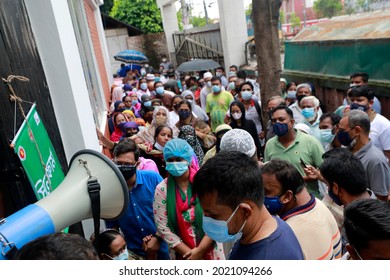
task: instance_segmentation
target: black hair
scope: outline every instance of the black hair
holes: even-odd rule
[[[246,122],[245,111],[245,107],[243,103],[237,100],[235,100],[231,102],[229,107],[230,113],[231,116],[232,114],[232,106],[236,106],[239,107],[242,114],[241,118],[240,119],[242,128],[243,127],[244,127]],[[231,118],[231,122],[233,123],[233,126],[231,124],[232,128],[234,126],[237,127],[237,120],[236,120],[233,118]]]
[[[238,67],[236,65],[232,65],[228,68],[231,69],[229,68],[234,68],[236,72],[238,71]]]
[[[218,80],[222,85],[222,83],[221,78],[217,76],[213,76],[211,80],[211,82]]]
[[[222,70],[224,73],[225,71],[224,67],[220,66],[221,67],[217,67],[216,70]]]
[[[332,112],[330,112],[322,114],[320,118],[320,122],[326,119],[326,118],[330,118],[332,126],[334,126],[338,124],[339,124],[339,123],[341,119],[341,117],[339,115]]]
[[[235,151],[220,151],[203,165],[194,177],[193,188],[193,193],[198,195],[201,200],[206,193],[217,193],[217,202],[228,206],[233,210],[244,200],[250,200],[260,207],[263,205],[264,193],[261,171],[257,162],[251,160],[248,156],[243,153]]]
[[[170,104],[173,104],[174,100],[179,98],[179,99],[183,100],[184,98],[180,95],[174,95],[172,98],[172,103]]]
[[[131,98],[130,95],[126,95],[122,97],[122,102],[125,102],[125,100],[127,97]]]
[[[355,200],[346,206],[344,212],[344,227],[347,238],[349,242],[357,251],[368,248],[372,241],[386,240],[390,240],[390,203],[374,199],[363,199],[361,200]]]
[[[154,137],[155,143],[156,141],[156,140],[161,131],[165,128],[167,128],[171,131],[171,135],[173,136],[173,132],[171,127],[167,125],[161,125],[157,127],[155,131]]]
[[[160,83],[161,83],[162,87],[163,85],[164,84],[160,81],[156,81],[154,82],[154,86],[155,88],[157,84]]]
[[[94,245],[99,255],[104,254],[111,256],[111,251],[110,246],[112,242],[116,239],[118,235],[123,236],[120,232],[115,229],[106,229],[99,234],[99,238],[97,240],[97,245],[95,242]]]
[[[354,74],[353,72],[350,76],[350,79],[357,77],[362,77],[362,81],[366,83],[367,83],[369,79],[369,75],[367,73],[363,72],[356,72]]]
[[[373,99],[374,99],[374,92],[369,86],[365,85],[356,85],[358,86],[351,87],[349,91],[348,92],[348,97],[366,97],[368,100],[369,101]]]
[[[254,86],[253,85],[250,81],[247,81],[243,83],[240,85],[240,93],[242,91],[242,87],[245,85],[249,85],[250,86],[252,91],[254,90]]]
[[[337,183],[338,186],[343,189],[348,193],[352,195],[358,195],[362,194],[366,191],[368,186],[368,182],[366,172],[362,162],[347,149],[343,148],[336,148],[326,152],[323,156],[324,160],[320,167],[320,171],[325,180],[329,183],[330,187],[333,183]]]
[[[291,109],[285,105],[280,104],[272,110],[271,113],[273,116],[274,112],[275,112],[279,110],[283,110],[288,114],[291,119],[294,119],[293,113]]]
[[[293,81],[292,81],[288,83],[287,82],[286,89],[286,90],[292,86],[293,84],[297,86],[297,83]]]
[[[186,104],[189,108],[192,113],[192,105],[188,100],[184,98],[183,100],[178,103],[177,108],[178,110],[179,108],[182,104]]]
[[[19,250],[14,259],[19,260],[98,260],[99,258],[95,249],[91,243],[83,237],[77,234],[66,234],[61,232],[59,233],[48,234],[37,238],[27,243]]]
[[[289,190],[291,190],[293,194],[299,193],[303,190],[306,185],[304,180],[302,176],[298,170],[290,163],[284,160],[278,159],[273,159],[266,163],[262,168],[262,174],[266,174],[275,175],[276,180],[281,184],[283,192],[284,193]]]
[[[121,140],[115,145],[113,152],[114,157],[117,157],[121,155],[129,152],[133,152],[134,154],[135,161],[138,161],[140,155],[140,151],[137,145],[132,139],[128,138],[125,138]]]
[[[238,70],[236,74],[238,78],[242,78],[242,79],[246,80],[247,76],[246,72],[243,70]]]

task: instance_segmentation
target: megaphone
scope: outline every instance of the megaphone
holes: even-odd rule
[[[70,168],[68,173],[63,181],[51,194],[35,203],[28,206],[0,221],[0,259],[9,259],[11,254],[27,243],[41,236],[52,233],[58,232],[71,225],[82,220],[92,217],[91,202],[88,191],[88,183],[91,178],[95,178],[100,185],[100,218],[107,220],[114,220],[119,218],[125,213],[129,201],[127,183],[119,170],[112,161],[100,153],[92,150],[81,150],[74,155],[70,162]]]

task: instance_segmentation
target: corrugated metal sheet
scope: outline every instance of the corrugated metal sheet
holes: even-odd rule
[[[305,41],[321,41],[348,40],[369,39],[390,38],[390,10],[386,10],[382,11],[379,11],[367,13],[357,14],[349,16],[342,16],[333,18],[315,25],[309,26],[305,28],[290,41],[294,42]]]

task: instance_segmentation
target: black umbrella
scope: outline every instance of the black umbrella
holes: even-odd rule
[[[213,69],[217,68],[221,66],[220,64],[213,60],[205,59],[197,59],[189,61],[188,61],[181,64],[176,70],[180,72],[185,72],[200,71],[204,70]]]

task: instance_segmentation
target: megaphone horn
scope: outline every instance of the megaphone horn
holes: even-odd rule
[[[63,181],[51,194],[35,203],[28,206],[0,221],[0,259],[7,259],[7,254],[20,248],[27,243],[43,235],[58,232],[71,225],[82,220],[92,217],[91,202],[88,192],[87,185],[89,180],[94,177],[100,185],[100,218],[107,220],[114,220],[119,218],[124,214],[127,209],[128,203],[128,191],[127,184],[120,171],[110,159],[100,153],[93,150],[84,149],[78,152],[71,158],[69,172]]]

